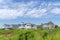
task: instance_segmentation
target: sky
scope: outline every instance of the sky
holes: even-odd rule
[[[46,23],[50,21],[51,21],[55,24],[60,25],[60,0],[0,0],[0,25],[3,24],[20,24],[22,22],[28,23],[32,23],[37,24]]]

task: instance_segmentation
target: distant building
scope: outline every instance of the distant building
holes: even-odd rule
[[[37,29],[37,26],[35,24],[27,23],[23,23],[19,24],[14,24],[8,25],[10,24],[6,24],[2,25],[4,26],[4,30],[5,28],[6,30],[15,28],[20,29]]]
[[[12,25],[6,24],[4,24],[3,27],[5,30],[12,29],[13,28]]]
[[[25,29],[37,29],[37,26],[35,24],[27,23],[22,23],[24,24],[20,24],[22,25],[18,28],[22,29],[20,28]]]
[[[47,23],[41,24],[42,28],[45,29],[54,29],[55,27],[54,23],[50,21]]]

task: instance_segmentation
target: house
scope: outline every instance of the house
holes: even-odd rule
[[[27,23],[22,23],[20,27],[18,28],[23,29],[37,29],[37,26],[35,24]]]
[[[8,30],[8,29],[12,29],[12,25],[8,24],[4,24],[3,27],[3,29]]]
[[[41,24],[42,28],[45,29],[54,29],[55,27],[54,23],[50,21],[47,23]]]
[[[15,28],[20,29],[37,29],[37,26],[35,24],[27,23],[22,23],[20,24],[6,24],[2,25],[4,26],[4,30],[5,28],[6,30]]]
[[[16,28],[18,27],[13,24],[5,24],[3,25],[5,30],[7,30],[12,29],[16,27]]]

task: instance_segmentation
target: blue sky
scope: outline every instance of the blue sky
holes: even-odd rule
[[[60,0],[0,0],[0,25],[3,24],[18,24],[22,22],[32,23],[37,24],[45,23],[51,21],[56,24],[60,25]]]

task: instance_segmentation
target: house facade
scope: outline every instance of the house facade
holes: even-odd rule
[[[20,29],[37,29],[37,26],[35,24],[27,23],[23,23],[19,24],[12,24],[8,25],[10,24],[6,24],[2,25],[4,26],[4,30],[5,28],[6,30],[15,28]]]
[[[41,24],[42,28],[45,29],[54,29],[55,27],[54,23],[50,21],[47,23]]]
[[[37,29],[37,26],[34,24],[28,23],[24,23],[20,25],[22,26],[19,27],[19,29],[23,28],[21,29]]]

